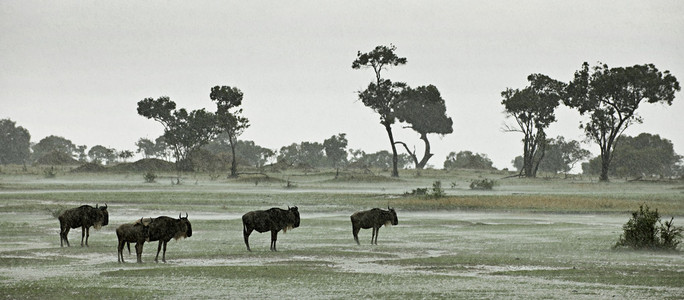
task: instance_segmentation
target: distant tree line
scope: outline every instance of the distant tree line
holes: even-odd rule
[[[270,164],[289,167],[357,167],[390,169],[392,176],[399,176],[398,169],[412,165],[418,170],[426,167],[432,155],[428,134],[446,135],[453,132],[453,120],[447,116],[445,102],[436,86],[430,85],[411,87],[406,83],[393,81],[385,77],[387,69],[407,64],[407,59],[397,55],[395,45],[376,47],[368,52],[358,52],[351,69],[372,69],[374,77],[366,88],[358,92],[358,100],[378,114],[380,123],[387,133],[391,150],[368,154],[360,150],[347,149],[346,134],[335,135],[321,143],[304,141],[272,150],[261,147],[250,141],[240,141],[239,137],[250,124],[241,107],[244,95],[237,87],[215,86],[210,89],[209,99],[216,104],[216,112],[203,109],[189,111],[176,105],[169,97],[146,98],[138,102],[137,111],[140,116],[157,121],[164,129],[164,134],[153,141],[142,137],[135,145],[143,156],[174,160],[177,172],[215,169],[229,164],[230,176],[238,176],[238,164],[260,168]],[[505,131],[522,133],[522,155],[512,161],[522,177],[536,177],[538,172],[567,173],[590,156],[589,152],[581,148],[579,142],[547,137],[546,130],[556,120],[555,109],[562,104],[587,117],[579,122],[588,141],[596,143],[600,150],[599,156],[582,165],[585,174],[598,174],[600,181],[607,181],[610,176],[672,176],[681,173],[681,157],[672,151],[670,142],[648,134],[632,138],[622,134],[630,125],[643,122],[636,110],[644,103],[660,103],[671,105],[680,86],[676,78],[668,71],[661,72],[652,64],[610,68],[604,64],[591,67],[585,62],[568,83],[561,82],[543,74],[532,74],[527,77],[529,85],[521,89],[506,88],[501,94],[506,116],[516,122],[512,125],[505,125]],[[88,150],[85,145],[77,146],[62,137],[50,136],[32,145],[28,131],[8,119],[0,121],[0,164],[53,163],[72,163],[89,160],[96,163],[107,164],[133,157],[132,151],[121,151],[97,145]],[[443,168],[492,168],[491,161],[483,154],[462,151],[448,154]],[[416,132],[424,144],[422,157],[407,142],[395,140],[393,126],[397,123]],[[403,147],[407,154],[399,154],[398,145]]]

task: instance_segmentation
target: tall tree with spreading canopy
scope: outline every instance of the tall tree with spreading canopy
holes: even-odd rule
[[[368,68],[372,68],[375,74],[375,82],[371,82],[365,91],[359,91],[359,98],[364,105],[374,110],[380,117],[380,122],[384,127],[388,135],[392,151],[392,171],[391,176],[395,177],[399,176],[397,167],[398,157],[391,125],[395,123],[396,117],[394,110],[394,106],[399,96],[400,92],[406,85],[400,82],[395,83],[388,79],[382,78],[381,72],[392,66],[396,66],[406,64],[406,58],[400,57],[395,54],[396,46],[391,45],[389,46],[379,46],[367,53],[358,52],[357,57],[352,64],[352,69]]]
[[[242,116],[242,108],[239,108],[243,99],[243,94],[237,87],[223,86],[215,86],[211,89],[210,96],[211,100],[215,101],[217,106],[217,112],[216,114],[219,128],[226,133],[232,154],[231,171],[230,177],[237,177],[237,166],[236,153],[237,137],[241,135],[250,124],[248,119]]]
[[[451,118],[446,115],[446,108],[444,99],[442,98],[438,89],[433,85],[416,87],[415,89],[407,87],[402,91],[395,107],[395,112],[399,121],[407,123],[407,127],[412,129],[418,133],[425,146],[422,159],[418,161],[416,154],[410,150],[406,144],[402,142],[396,142],[402,144],[414,161],[416,169],[423,169],[429,160],[433,155],[427,135],[431,133],[442,135],[453,133],[453,122]]]
[[[15,122],[8,119],[2,119],[0,122],[0,164],[21,164],[25,165],[30,156],[30,134],[28,130],[20,126],[16,126]]]
[[[561,98],[561,94],[565,85],[561,82],[552,79],[545,75],[539,74],[533,74],[528,76],[529,86],[521,90],[508,88],[501,93],[503,99],[501,103],[504,105],[506,115],[515,119],[517,127],[506,126],[507,131],[523,133],[523,167],[520,174],[529,177],[536,177],[536,175],[539,164],[543,158],[546,144],[546,135],[545,130],[552,123],[556,121],[554,110],[559,105]]]
[[[192,170],[191,163],[188,158],[191,153],[207,143],[217,134],[216,117],[213,113],[205,111],[204,109],[194,110],[189,113],[183,108],[176,110],[176,103],[172,101],[167,97],[164,96],[157,99],[150,98],[146,98],[138,102],[137,110],[139,115],[155,120],[164,126],[164,140],[172,148],[176,162],[176,167],[178,172],[186,170]]]
[[[580,70],[576,71],[573,79],[567,87],[563,101],[565,105],[578,110],[581,115],[588,115],[589,119],[580,123],[580,128],[584,129],[586,136],[599,145],[600,151],[601,166],[600,181],[608,181],[610,164],[613,158],[613,153],[620,136],[628,127],[635,123],[642,123],[642,119],[636,111],[642,103],[660,103],[671,105],[675,97],[675,92],[680,91],[680,86],[677,80],[669,71],[661,72],[652,64],[636,65],[629,67],[610,68],[605,64],[596,66],[590,69],[589,64],[585,62]]]

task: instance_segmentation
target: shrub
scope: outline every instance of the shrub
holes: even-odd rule
[[[152,172],[147,172],[143,175],[145,182],[150,183],[154,183],[157,177],[157,175]]]
[[[663,224],[660,219],[660,216],[657,210],[651,211],[648,206],[641,205],[638,211],[632,212],[632,217],[623,227],[623,233],[620,237],[614,248],[627,247],[634,249],[671,250],[676,250],[677,246],[681,243],[682,232],[682,228],[673,225],[673,218]]]
[[[447,196],[446,195],[442,187],[441,186],[441,181],[435,181],[433,184],[432,192],[430,195],[431,197],[436,198],[441,198],[445,196]]]
[[[492,190],[495,184],[494,180],[487,179],[485,178],[486,179],[472,181],[470,185],[470,189],[477,190]]]
[[[54,167],[52,167],[48,169],[44,169],[43,173],[45,178],[55,178],[56,176],[56,170],[55,172]]]

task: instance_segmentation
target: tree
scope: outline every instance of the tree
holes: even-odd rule
[[[622,135],[620,141],[614,150],[611,164],[608,171],[608,176],[627,177],[657,176],[662,177],[675,176],[679,174],[678,163],[682,161],[682,156],[678,155],[674,150],[673,145],[669,139],[663,139],[658,135],[654,135],[646,133],[642,133],[635,137]],[[600,174],[601,168],[600,156],[591,160],[585,167],[586,174]]]
[[[136,153],[142,153],[144,158],[149,158],[153,156],[155,156],[156,151],[154,142],[146,138],[140,138],[135,144],[137,148]]]
[[[275,156],[275,152],[273,150],[257,145],[253,141],[249,141],[237,140],[236,155],[243,160],[248,164],[257,168],[263,167],[271,158]]]
[[[129,150],[123,150],[119,152],[118,153],[118,157],[124,161],[124,162],[129,158],[133,157],[133,152]]]
[[[16,126],[16,123],[8,119],[2,119],[0,122],[0,164],[25,164],[30,156],[30,134],[28,130],[20,126]]]
[[[210,96],[211,100],[216,101],[217,107],[217,112],[216,114],[219,128],[228,134],[227,135],[232,154],[231,171],[231,177],[237,177],[237,168],[236,153],[235,149],[237,144],[237,137],[243,133],[245,129],[249,127],[249,120],[241,115],[243,110],[238,107],[242,104],[243,94],[238,88],[227,86],[216,86],[211,89]]]
[[[486,154],[474,153],[470,151],[461,151],[457,153],[453,152],[449,153],[444,163],[444,169],[450,170],[459,168],[464,169],[493,169],[493,162],[488,158]]]
[[[194,110],[189,113],[183,108],[176,110],[176,103],[172,101],[167,97],[161,97],[156,100],[152,98],[146,98],[138,102],[138,106],[137,110],[140,115],[157,121],[164,126],[164,140],[170,147],[176,160],[176,167],[178,172],[185,170],[192,170],[191,162],[188,159],[191,152],[197,150],[204,145],[217,134],[216,117],[213,113],[205,111],[204,109]]]
[[[431,149],[427,135],[431,133],[442,135],[442,136],[453,132],[453,122],[451,118],[446,116],[446,109],[445,102],[442,98],[438,89],[432,85],[422,86],[415,89],[407,87],[401,92],[400,96],[395,108],[395,112],[399,121],[408,123],[410,128],[418,133],[425,146],[425,150],[422,158],[419,162],[414,151],[410,151],[406,144],[401,142],[413,159],[417,169],[423,169],[429,160],[434,154],[430,153]]]
[[[546,138],[545,129],[556,120],[554,112],[560,101],[564,84],[541,74],[533,74],[527,77],[531,85],[521,90],[508,88],[501,93],[503,99],[501,103],[505,108],[506,115],[515,119],[517,127],[507,126],[506,131],[523,132],[523,168],[521,173],[526,177],[535,177],[538,169],[539,164],[543,158],[546,144]]]
[[[579,142],[574,140],[566,141],[563,136],[559,136],[555,139],[550,139],[545,153],[544,160],[542,160],[539,166],[539,170],[556,174],[561,172],[566,174],[573,169],[577,162],[587,159],[591,156],[591,152],[585,149],[582,149]]]
[[[325,160],[324,151],[324,147],[322,144],[315,142],[302,142],[299,144],[294,143],[290,145],[282,147],[277,158],[277,161],[286,163],[287,165],[296,166],[318,167],[322,166]]]
[[[600,181],[609,181],[608,174],[614,151],[620,136],[631,124],[643,122],[641,118],[636,112],[641,103],[663,103],[671,106],[676,91],[680,91],[680,85],[676,78],[667,71],[661,73],[653,64],[637,65],[629,67],[610,68],[605,64],[593,67],[590,72],[589,64],[585,62],[580,70],[576,71],[573,79],[567,87],[565,96],[563,100],[565,105],[578,110],[581,115],[588,115],[589,119],[579,124],[583,128],[587,137],[598,144],[600,149],[601,168]]]
[[[406,58],[398,57],[395,53],[396,47],[393,45],[388,46],[378,46],[373,50],[367,53],[362,53],[358,51],[356,60],[352,64],[352,69],[368,68],[372,68],[375,74],[375,82],[370,83],[366,90],[359,92],[359,98],[364,105],[374,110],[380,117],[380,123],[385,127],[390,143],[392,151],[392,163],[393,167],[391,177],[399,177],[397,166],[398,156],[391,126],[395,121],[394,105],[399,95],[400,91],[406,85],[403,83],[394,83],[387,79],[383,79],[381,75],[382,70],[385,70],[391,66],[396,66],[406,64]]]
[[[328,161],[332,167],[338,170],[340,165],[347,163],[347,153],[346,148],[348,144],[345,133],[341,133],[335,136],[334,135],[327,139],[323,143],[324,150]]]
[[[42,139],[36,144],[32,146],[33,153],[32,156],[34,161],[38,161],[42,157],[49,154],[54,157],[58,156],[60,161],[71,161],[77,152],[78,147],[69,140],[62,137],[52,135]]]
[[[105,147],[101,145],[97,145],[92,147],[88,152],[88,155],[91,159],[91,161],[99,164],[110,163],[115,160],[117,156],[115,149]]]

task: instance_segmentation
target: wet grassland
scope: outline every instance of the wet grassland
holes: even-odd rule
[[[398,180],[383,175],[349,174],[295,172],[213,179],[208,174],[185,175],[181,185],[171,184],[173,173],[147,184],[139,173],[103,174],[64,173],[48,179],[38,174],[0,174],[0,298],[68,299],[115,298],[314,298],[318,299],[373,298],[587,298],[677,298],[684,294],[684,257],[682,253],[612,250],[631,212],[643,204],[659,209],[664,220],[675,216],[675,225],[684,226],[684,184],[680,181],[662,183],[614,181],[605,185],[586,179],[502,179],[506,174],[491,172],[404,171]],[[158,242],[144,243],[143,264],[134,264],[135,251],[124,264],[117,263],[115,227],[142,217],[171,216],[187,212],[193,228],[193,237],[168,243],[166,264],[154,262]],[[278,235],[278,252],[269,252],[270,234],[254,233],[249,237],[253,252],[247,252],[243,239],[241,217],[246,211],[298,205],[301,216],[301,226]],[[80,229],[70,231],[71,248],[59,247],[59,223],[53,215],[61,209],[106,203],[109,207],[110,225],[91,231],[88,249],[79,247]],[[371,229],[360,231],[360,247],[354,242],[349,217],[354,211],[389,205],[397,209],[399,225],[379,229],[378,245],[370,245]],[[404,195],[417,188],[429,188],[439,179],[447,196],[440,198]],[[493,191],[473,191],[468,188],[470,179],[491,178],[498,182]]]

